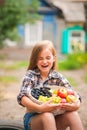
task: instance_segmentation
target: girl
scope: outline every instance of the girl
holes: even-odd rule
[[[30,88],[36,87],[39,85],[43,86],[43,87],[47,85],[54,85],[63,86],[67,88],[71,88],[70,84],[69,83],[64,77],[63,75],[56,71],[55,72],[56,60],[56,53],[52,43],[49,41],[45,40],[36,44],[33,49],[31,54],[30,61],[28,68],[23,80],[21,89],[19,94],[17,98],[19,103],[25,107],[26,107],[26,112],[24,116],[24,124],[25,130],[64,130],[68,127],[70,127],[70,130],[83,130],[83,127],[79,116],[76,110],[80,107],[80,97],[78,103],[74,103],[74,101],[72,104],[66,103],[55,104],[51,103],[53,101],[48,101],[40,105],[37,104],[30,100],[30,99],[28,96],[28,92]],[[50,112],[56,109],[57,109],[59,108],[66,111],[64,114],[54,116],[52,112]]]

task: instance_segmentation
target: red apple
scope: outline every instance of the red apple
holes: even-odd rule
[[[69,89],[67,91],[68,96],[69,95],[74,95],[75,94],[74,91],[75,90]]]
[[[67,94],[67,92],[66,88],[59,88],[57,94],[57,96],[60,96],[62,98],[66,98]]]

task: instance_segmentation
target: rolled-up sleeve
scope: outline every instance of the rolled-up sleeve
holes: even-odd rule
[[[28,77],[30,76],[25,76],[22,81],[22,83],[20,91],[17,97],[17,100],[20,105],[22,105],[21,102],[21,100],[23,96],[27,96],[28,98],[28,94],[31,87],[33,87],[33,83],[32,78]]]

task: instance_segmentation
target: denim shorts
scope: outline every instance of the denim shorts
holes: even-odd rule
[[[32,112],[30,113],[31,112],[27,113],[24,115],[24,130],[30,130],[30,123],[33,117],[39,113],[34,113]]]

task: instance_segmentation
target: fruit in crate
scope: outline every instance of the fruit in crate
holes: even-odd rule
[[[51,99],[53,103],[57,104],[61,102],[61,98],[58,96],[53,96],[53,97],[49,99]]]
[[[66,101],[69,103],[76,102],[77,98],[73,95],[69,95],[66,97]]]
[[[49,100],[52,100],[52,103],[58,103],[56,104],[61,103],[71,103],[75,101],[76,103],[77,99],[76,94],[74,90],[70,89],[71,88],[68,89],[64,87],[60,87],[56,86],[55,90],[53,85],[52,87],[51,85],[51,88],[47,87],[33,88],[31,91],[31,95],[35,100],[36,98],[36,102],[41,102],[39,103],[45,102]]]
[[[34,98],[38,99],[40,95],[48,97],[48,98],[52,96],[52,94],[49,90],[51,89],[47,87],[41,87],[39,88],[34,88],[31,90],[31,94]]]
[[[61,103],[67,103],[67,100],[65,98],[61,98]]]
[[[49,97],[40,95],[38,100],[41,102],[45,102],[51,100],[52,100],[52,103],[57,103],[57,104],[61,102],[62,99],[58,96],[53,96]]]
[[[77,102],[78,97],[75,91],[69,88],[69,89],[64,87],[56,86],[48,86],[50,87],[46,86],[48,87],[40,87],[32,88],[29,92],[29,96],[32,101],[38,104],[41,104],[50,100],[52,101],[51,103],[57,104],[62,103],[62,105],[65,103],[70,103]],[[57,115],[62,114],[66,111],[64,110],[62,110],[58,108],[59,109],[57,109],[53,111],[52,111],[54,115]]]
[[[70,89],[67,89],[67,95],[75,95],[75,94],[74,90]]]
[[[60,96],[62,98],[66,98],[67,94],[67,89],[65,88],[61,88],[63,87],[59,88],[57,92],[57,96]]]
[[[55,89],[51,91],[53,95],[57,95],[58,89]]]
[[[40,102],[45,102],[49,100],[50,99],[46,96],[44,96],[40,95],[38,99]]]

